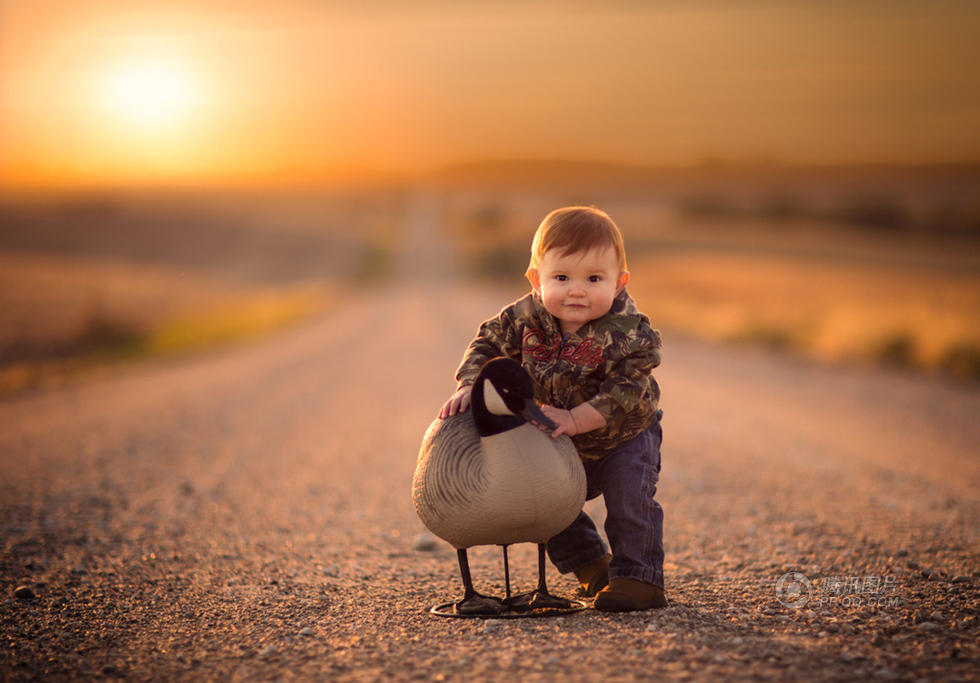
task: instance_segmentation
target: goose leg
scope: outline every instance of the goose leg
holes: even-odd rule
[[[508,556],[508,545],[502,545],[505,580],[505,599],[510,599],[511,597],[510,578]]]
[[[457,550],[461,576],[464,586],[464,598],[454,604],[454,612],[458,614],[473,615],[492,615],[501,613],[504,609],[503,604],[498,599],[480,594],[475,591],[470,574],[467,552],[465,548]]]
[[[509,598],[504,602],[509,609],[516,611],[527,611],[535,609],[546,609],[550,608],[565,609],[572,608],[576,604],[564,598],[553,596],[548,592],[546,581],[546,567],[545,544],[538,544],[539,575],[538,586],[534,591]]]

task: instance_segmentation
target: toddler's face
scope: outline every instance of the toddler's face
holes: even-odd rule
[[[539,293],[547,310],[559,320],[563,333],[574,333],[585,323],[603,316],[608,312],[615,297],[628,281],[628,272],[619,272],[619,262],[612,246],[569,254],[553,249],[545,253],[541,258],[537,269],[532,269],[528,275],[533,288]]]

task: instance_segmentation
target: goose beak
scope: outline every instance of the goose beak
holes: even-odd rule
[[[557,424],[544,415],[540,408],[531,397],[524,401],[524,408],[518,413],[528,421],[532,421],[545,426],[552,430],[557,429]]]

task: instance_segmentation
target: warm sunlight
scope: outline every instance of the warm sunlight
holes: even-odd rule
[[[577,2],[558,14],[551,3],[480,2],[366,3],[248,0],[45,0],[0,2],[0,182],[55,184],[249,179],[297,180],[351,175],[426,172],[448,164],[486,159],[579,159],[638,165],[696,166],[707,160],[747,163],[778,161],[801,164],[954,162],[979,158],[980,71],[961,66],[980,62],[980,8],[955,0],[940,13],[928,4],[871,0],[831,7],[815,0],[792,3],[719,3],[715,0],[692,0],[687,3]]]
[[[187,70],[173,63],[160,60],[131,63],[107,70],[103,79],[103,104],[119,117],[118,122],[141,128],[173,127],[181,123],[196,102],[197,97],[192,80]]]

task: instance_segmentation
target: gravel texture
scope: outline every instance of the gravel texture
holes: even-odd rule
[[[980,566],[978,562],[980,397],[977,387],[854,368],[827,369],[750,350],[714,348],[668,335],[661,381],[664,391],[664,462],[659,498],[665,508],[668,609],[615,616],[591,611],[549,619],[440,619],[426,610],[461,593],[453,549],[426,536],[411,507],[410,482],[419,441],[430,419],[453,388],[451,374],[475,325],[503,305],[498,295],[444,280],[423,205],[408,221],[407,250],[390,288],[369,291],[315,322],[256,345],[167,364],[145,364],[69,387],[0,403],[0,604],[0,679],[74,678],[193,679],[545,679],[593,680],[598,678],[976,680],[980,675]],[[478,590],[503,592],[499,549],[475,548],[470,555]],[[511,568],[517,589],[535,582],[535,550],[529,545],[512,549]],[[554,591],[572,596],[576,584],[549,568]],[[601,518],[601,500],[589,506]]]

